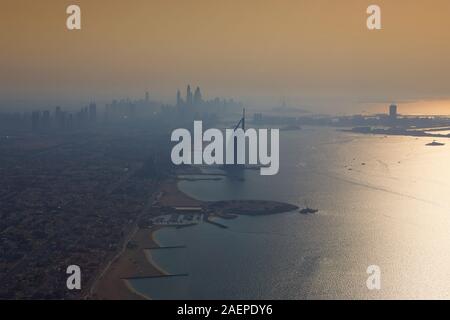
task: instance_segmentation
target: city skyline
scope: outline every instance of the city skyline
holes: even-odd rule
[[[423,113],[448,114],[450,109],[447,81],[449,71],[450,47],[445,40],[450,21],[444,17],[450,5],[443,0],[409,2],[403,1],[377,1],[382,11],[383,30],[369,31],[366,27],[366,9],[370,2],[353,0],[337,3],[323,1],[268,1],[255,7],[255,1],[216,3],[198,0],[185,3],[170,1],[134,1],[132,5],[121,1],[110,1],[106,7],[101,2],[76,1],[82,10],[83,28],[77,32],[65,29],[66,3],[49,0],[36,4],[21,0],[5,2],[1,15],[1,41],[6,44],[0,55],[0,99],[1,106],[26,106],[30,104],[75,105],[89,101],[108,101],[121,96],[138,96],[147,89],[153,98],[173,104],[173,89],[182,87],[189,82],[195,82],[214,96],[233,96],[249,106],[265,108],[279,105],[284,97],[292,105],[309,108],[312,112],[339,113],[363,112],[366,106],[398,102],[432,101]],[[435,107],[435,101],[440,101],[440,107]]]
[[[287,311],[277,300],[343,300],[450,299],[450,256],[442,253],[450,251],[450,172],[446,161],[450,156],[450,45],[448,41],[450,0],[342,0],[227,0],[108,0],[3,0],[0,13],[0,216],[0,300],[153,300],[176,300],[177,316],[269,315]],[[167,312],[175,316],[175,308],[164,306]]]

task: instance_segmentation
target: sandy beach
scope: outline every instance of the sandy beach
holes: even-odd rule
[[[144,229],[137,230],[130,243],[134,244],[132,248],[126,248],[124,252],[112,263],[104,275],[100,279],[93,291],[91,299],[122,300],[131,300],[147,298],[139,295],[131,289],[129,284],[126,278],[137,276],[153,276],[162,275],[161,270],[149,263],[146,257],[144,248],[150,248],[158,245],[153,240],[152,233],[158,228]]]
[[[164,275],[168,274],[151,261],[150,253],[145,249],[159,247],[153,236],[154,232],[161,228],[160,226],[154,226],[150,228],[140,229],[136,227],[130,236],[130,239],[126,245],[122,253],[113,260],[91,289],[90,299],[111,300],[133,300],[152,299],[135,291],[126,279],[132,277],[151,277]],[[158,200],[160,206],[199,206],[201,202],[189,197],[178,189],[176,180],[168,180],[162,184],[159,192],[160,196]]]
[[[91,288],[89,299],[124,300],[151,299],[134,290],[127,279],[139,277],[151,277],[169,275],[153,261],[149,248],[156,248],[161,247],[154,238],[154,232],[163,227],[176,227],[172,224],[139,228],[137,223],[125,240],[121,249],[112,260],[104,268]],[[297,206],[273,201],[257,200],[222,201],[204,202],[190,197],[178,189],[178,179],[170,179],[163,182],[157,192],[150,200],[150,205],[142,213],[142,218],[156,217],[167,213],[166,208],[189,207],[200,207],[207,211],[204,221],[222,228],[227,228],[214,220],[210,217],[219,216],[226,219],[236,218],[236,214],[249,215],[261,215],[272,214],[296,210]]]

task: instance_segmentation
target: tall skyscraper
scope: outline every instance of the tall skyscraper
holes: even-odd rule
[[[192,92],[190,86],[190,85],[187,86],[186,103],[188,107],[191,107],[193,104],[193,97]]]
[[[200,89],[201,88],[197,87],[194,94],[193,100],[193,104],[196,106],[200,106],[202,103],[202,96],[200,90]]]
[[[397,105],[395,104],[391,104],[389,108],[389,117],[392,119],[396,119],[398,114],[397,113]]]
[[[234,140],[234,166],[238,166],[238,139],[235,135]],[[243,112],[242,117],[234,129],[235,132],[238,129],[243,129],[241,130],[245,131],[245,109],[243,109]],[[243,150],[240,151],[245,153],[245,146],[244,148],[244,152]]]
[[[145,101],[148,102],[149,102],[149,93],[150,92],[146,91],[145,96]]]
[[[82,124],[84,125],[88,122],[89,118],[89,107],[84,107],[82,110]]]
[[[180,90],[177,90],[177,101],[176,103],[177,107],[181,107],[182,105],[182,100]]]

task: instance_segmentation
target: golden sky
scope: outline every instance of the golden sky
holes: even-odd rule
[[[354,103],[450,98],[450,0],[440,0],[216,0],[2,0],[0,11],[0,100],[39,100],[43,101],[96,100],[141,96],[148,89],[152,97],[172,102],[177,88],[184,88],[187,83],[201,86],[206,97],[219,96],[236,97],[251,105],[270,105],[278,102],[284,97],[292,104],[311,106],[320,110],[341,112]],[[369,31],[366,27],[366,6],[376,3],[382,8],[382,31]],[[66,7],[71,4],[79,4],[82,11],[82,31],[68,31],[66,27]]]

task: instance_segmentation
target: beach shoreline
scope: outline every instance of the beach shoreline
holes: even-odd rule
[[[127,279],[134,276],[155,276],[164,275],[159,268],[149,262],[145,254],[145,248],[153,247],[157,244],[152,241],[152,234],[159,228],[153,228],[149,229],[142,229],[137,231],[130,241],[137,246],[132,248],[128,248],[117,258],[113,261],[106,272],[99,280],[92,292],[91,299],[108,300],[136,300],[149,299],[151,298],[141,294],[134,289]]]
[[[155,240],[154,233],[166,226],[153,226],[146,228],[139,228],[137,225],[126,242],[122,251],[114,258],[109,263],[104,271],[93,285],[90,291],[88,299],[109,300],[143,300],[152,298],[137,292],[127,279],[134,277],[150,277],[165,276],[169,274],[166,271],[157,265],[155,261],[151,258],[149,249],[161,247],[159,243]],[[202,202],[190,197],[178,189],[177,183],[177,179],[171,179],[162,183],[159,192],[160,196],[158,200],[159,204],[164,207],[185,206],[199,206]]]
[[[88,298],[104,300],[135,300],[150,299],[152,298],[136,291],[127,279],[134,278],[148,278],[166,276],[171,276],[152,259],[150,250],[162,247],[155,238],[155,232],[162,228],[173,227],[185,227],[195,223],[178,225],[170,221],[166,224],[151,224],[147,226],[140,226],[137,221],[135,227],[123,244],[122,248],[106,266],[91,288]],[[197,200],[186,194],[178,188],[179,179],[175,177],[162,182],[159,189],[149,202],[153,206],[148,206],[147,210],[142,213],[142,218],[156,217],[162,215],[167,208],[171,208],[172,212],[188,208],[200,208],[203,221],[223,228],[227,227],[215,222],[211,218],[218,217],[231,220],[239,215],[248,215],[252,216],[273,214],[292,211],[299,208],[290,204],[273,201],[257,200],[206,201]]]

